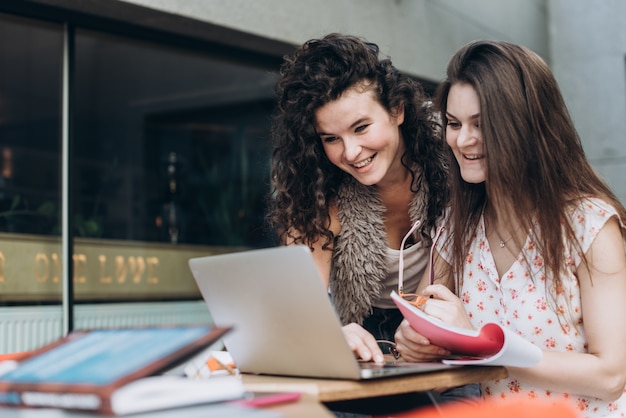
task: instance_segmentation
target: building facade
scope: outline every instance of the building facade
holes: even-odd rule
[[[0,56],[3,66],[0,88],[0,353],[32,349],[77,328],[199,322],[211,320],[186,265],[190,257],[276,245],[262,223],[269,182],[269,125],[274,103],[274,86],[282,57],[306,40],[332,32],[352,33],[376,42],[400,70],[422,81],[430,92],[443,77],[447,60],[458,47],[472,40],[483,38],[502,39],[524,44],[542,55],[554,69],[592,161],[625,201],[622,117],[625,113],[624,6],[619,0],[596,2],[556,0],[317,0],[6,0],[0,3]]]

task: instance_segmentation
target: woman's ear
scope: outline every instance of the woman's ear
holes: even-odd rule
[[[396,123],[397,127],[403,124],[405,111],[404,103],[400,103],[394,110],[394,116]]]

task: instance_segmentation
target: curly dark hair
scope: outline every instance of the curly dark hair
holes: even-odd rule
[[[429,197],[427,218],[424,222],[422,236],[429,238],[428,233],[442,214],[447,197],[447,167],[442,163],[445,155],[440,126],[433,116],[425,94],[421,86],[409,77],[399,72],[388,58],[379,59],[379,46],[358,37],[333,33],[322,38],[307,41],[290,56],[286,56],[280,70],[280,80],[276,85],[277,109],[273,119],[272,191],[267,219],[271,227],[276,231],[281,242],[288,239],[311,246],[318,239],[326,239],[322,248],[328,248],[335,238],[329,229],[330,221],[329,208],[347,174],[329,161],[315,129],[315,113],[322,106],[337,99],[345,92],[359,83],[366,82],[375,93],[376,100],[391,114],[400,106],[404,106],[405,120],[400,127],[406,150],[401,162],[412,172],[414,188],[426,183]]]

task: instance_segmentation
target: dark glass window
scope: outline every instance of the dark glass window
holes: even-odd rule
[[[277,74],[247,59],[245,65],[229,55],[226,49],[199,51],[196,43],[189,49],[183,40],[168,44],[135,38],[76,27],[77,22],[52,23],[0,13],[0,271],[0,353],[34,349],[59,337],[65,328],[64,319],[73,318],[69,327],[90,328],[207,322],[208,314],[188,267],[188,258],[272,244],[262,225],[269,188],[269,120],[274,104],[274,86]],[[61,214],[63,205],[61,162],[69,161],[72,188],[67,189],[72,210],[71,253],[71,295],[63,293],[63,262]],[[69,150],[65,153],[62,146],[63,55],[70,57]],[[69,49],[63,49],[66,29]]]
[[[72,57],[70,122],[71,148],[66,156],[72,177],[69,200],[72,207],[72,266],[73,300],[83,304],[93,302],[187,301],[200,298],[187,264],[190,257],[272,245],[262,225],[269,184],[269,120],[274,104],[275,72],[206,51],[193,50],[78,28],[71,35]],[[64,38],[63,26],[9,15],[0,15],[0,57],[4,65],[0,75],[0,304],[58,303],[62,295],[61,223],[61,144]]]
[[[112,239],[224,246],[264,246],[269,242],[261,227],[268,185],[269,143],[269,115],[272,109],[275,73],[233,63],[222,58],[81,30],[76,35],[76,94],[75,119],[77,193],[76,198],[76,228],[78,236]]]
[[[0,60],[2,67],[0,74],[0,232],[51,235],[59,235],[60,178],[61,64],[63,46],[63,32],[60,26],[0,14]]]

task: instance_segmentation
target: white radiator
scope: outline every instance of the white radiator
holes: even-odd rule
[[[75,329],[106,328],[158,325],[189,324],[210,323],[210,316],[203,301],[196,302],[172,302],[88,305],[78,305],[75,309]],[[0,354],[26,351],[38,348],[61,337],[62,333],[62,310],[60,306],[46,306],[24,307],[0,307]]]

